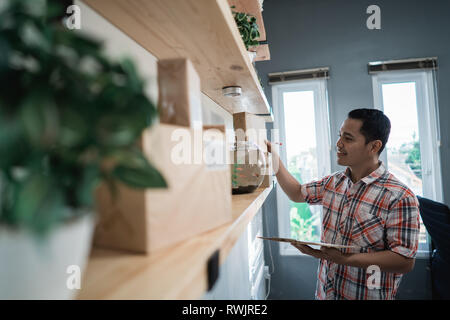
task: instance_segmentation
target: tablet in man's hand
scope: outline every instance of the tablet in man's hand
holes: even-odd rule
[[[267,237],[261,237],[259,236],[257,237],[265,240],[269,240],[283,242],[288,242],[292,244],[297,244],[312,245],[328,247],[333,248],[358,248],[355,246],[342,245],[326,243],[318,242],[313,242],[301,241],[294,239],[287,238]]]

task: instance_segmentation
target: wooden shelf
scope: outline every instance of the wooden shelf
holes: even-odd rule
[[[233,113],[245,111],[256,114],[269,113],[270,108],[255,71],[246,51],[233,17],[227,0],[127,0],[84,0],[84,2],[159,59],[185,57],[191,60],[200,76],[203,93],[229,112]],[[240,86],[243,94],[239,97],[226,97],[221,94],[223,86]]]
[[[166,249],[158,251],[151,255],[134,254],[126,252],[94,248],[91,253],[78,299],[199,299],[207,291],[207,261],[216,250],[220,250],[219,263],[223,263],[234,245],[249,223],[263,204],[273,187],[259,189],[252,193],[232,196],[232,204],[233,222],[224,225]]]

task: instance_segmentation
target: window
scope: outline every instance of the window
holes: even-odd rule
[[[383,111],[389,118],[391,122],[391,133],[386,148],[381,157],[389,171],[405,184],[417,195],[432,199],[436,201],[442,201],[442,195],[441,172],[440,168],[437,111],[435,100],[435,91],[432,71],[389,71],[373,75],[373,84],[375,107]],[[419,251],[418,256],[427,256],[429,249],[429,239],[425,228],[421,220],[419,243]]]
[[[282,144],[279,151],[281,159],[290,173],[302,184],[322,177],[329,174],[331,170],[330,157],[330,147],[328,109],[326,91],[326,80],[322,79],[306,80],[273,85],[272,90],[276,122],[273,127],[279,130],[279,137]],[[321,227],[321,216],[322,206],[310,206],[305,203],[296,203],[290,200],[281,189],[281,187],[277,186],[277,196],[279,231],[281,237],[288,237],[308,241],[320,241]],[[298,250],[285,243],[280,243],[282,254],[299,254]]]

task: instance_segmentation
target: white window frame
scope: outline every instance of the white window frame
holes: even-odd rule
[[[375,74],[372,77],[374,101],[374,108],[384,111],[382,95],[382,85],[387,84],[405,82],[416,82],[416,93],[418,117],[420,147],[422,166],[423,197],[440,202],[443,202],[442,175],[440,160],[440,141],[437,105],[435,97],[433,76],[433,72],[428,70],[422,71],[409,71],[388,71]],[[429,257],[430,251],[420,247],[417,253],[417,257]],[[387,152],[383,151],[380,157],[385,164],[387,169],[389,165],[387,161]],[[430,239],[428,236],[428,244]]]
[[[331,173],[331,159],[330,155],[331,149],[331,140],[330,136],[327,87],[326,79],[316,79],[314,80],[309,80],[291,81],[279,84],[272,85],[272,98],[275,120],[274,125],[274,129],[278,130],[280,142],[286,145],[283,95],[285,92],[310,91],[314,91],[314,105],[316,109],[315,120],[316,138],[318,142],[317,147],[317,154],[319,178],[327,175]],[[276,188],[278,219],[278,230],[280,237],[290,237],[289,199],[277,183]],[[299,250],[286,243],[280,242],[280,255],[302,255]],[[287,162],[286,148],[281,147],[279,151],[281,160],[284,164]]]

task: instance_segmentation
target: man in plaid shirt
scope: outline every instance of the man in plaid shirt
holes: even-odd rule
[[[323,205],[321,242],[353,246],[357,248],[334,249],[322,247],[316,250],[306,245],[294,245],[303,253],[320,259],[316,292],[316,299],[394,299],[402,276],[413,269],[418,245],[419,223],[419,207],[418,200],[410,189],[387,171],[379,157],[386,144],[390,131],[390,121],[381,111],[373,109],[356,109],[349,113],[341,128],[337,148],[338,164],[348,167],[344,172],[338,172],[315,181],[301,185],[284,167],[276,153],[273,152],[274,166],[280,164],[276,175],[281,187],[292,201]],[[376,275],[372,272],[378,268],[380,272]],[[370,281],[374,277],[378,277],[378,282]],[[271,151],[271,144],[267,142],[268,150]]]

